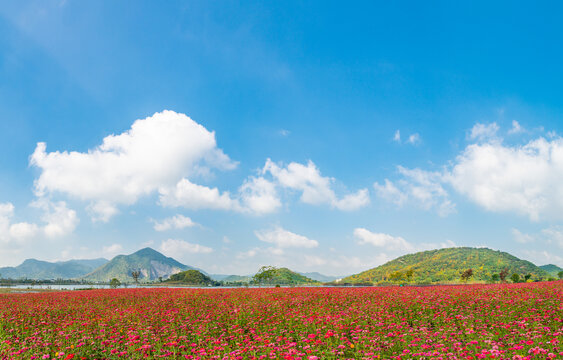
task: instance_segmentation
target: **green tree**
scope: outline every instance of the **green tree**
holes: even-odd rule
[[[278,271],[279,270],[275,267],[271,266],[262,266],[258,271],[253,277],[254,284],[255,283],[256,283],[260,285],[266,283],[271,283]]]
[[[520,282],[520,275],[516,273],[513,273],[511,277],[511,279],[513,283],[517,283]]]
[[[465,282],[469,280],[473,275],[473,270],[470,268],[461,273],[461,280]]]
[[[563,279],[563,271],[559,271],[558,274],[559,279]]]
[[[501,282],[505,282],[506,280],[507,275],[508,277],[508,268],[504,268],[500,273],[499,276],[501,280]]]
[[[492,282],[498,282],[500,278],[499,274],[493,274],[491,278],[492,280]]]
[[[405,273],[405,275],[407,279],[408,282],[411,282],[412,279],[414,274],[414,270],[411,268],[409,268]]]
[[[111,278],[110,284],[109,282],[110,287],[115,289],[116,288],[120,286],[121,284],[121,283],[117,278],[113,278],[112,280]]]
[[[526,282],[530,279],[532,275],[529,273],[524,276]]]

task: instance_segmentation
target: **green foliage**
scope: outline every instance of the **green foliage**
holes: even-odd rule
[[[109,284],[111,288],[116,288],[120,286],[121,284],[121,283],[118,279],[114,278],[110,281],[110,284]]]
[[[461,280],[465,282],[469,280],[473,275],[473,270],[471,268],[466,270],[461,273]]]
[[[296,272],[292,271],[287,268],[277,268],[270,266],[263,266],[257,273],[253,278],[253,284],[286,285],[295,285],[320,284],[320,282],[313,280],[302,275]]]
[[[492,282],[497,282],[501,279],[500,278],[499,274],[493,274],[491,277]]]
[[[553,264],[547,264],[549,265],[544,265],[540,266],[540,267],[552,276],[558,276],[558,273],[562,271],[563,271],[563,268]]]
[[[185,265],[150,248],[146,248],[129,255],[118,255],[104,265],[95,270],[84,277],[85,280],[92,281],[105,282],[115,277],[123,283],[132,281],[131,270],[140,270],[144,276],[139,276],[139,281],[143,282],[156,281],[160,277],[166,278],[173,273],[186,270],[194,269]]]
[[[476,248],[460,247],[426,251],[402,256],[385,264],[358,274],[344,278],[340,283],[399,284],[407,281],[417,284],[454,283],[460,282],[460,274],[468,269],[472,269],[472,280],[476,282],[483,282],[498,281],[499,277],[503,282],[510,273],[531,274],[531,280],[535,280],[548,277],[546,272],[530,262],[519,259],[507,253],[484,248]],[[411,278],[406,274],[411,269],[413,273]]]
[[[558,272],[558,277],[559,279],[563,279],[563,270]]]
[[[175,274],[171,275],[167,282],[179,282],[188,285],[207,286],[211,285],[216,287],[219,283],[213,280],[209,277],[199,271],[195,270],[188,270]]]
[[[517,283],[520,282],[520,275],[516,273],[513,273],[511,277],[511,279],[513,283]]]

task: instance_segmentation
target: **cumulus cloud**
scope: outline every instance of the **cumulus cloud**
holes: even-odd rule
[[[483,141],[495,139],[499,130],[499,126],[494,122],[493,123],[487,124],[478,123],[474,125],[470,132],[468,136],[470,140],[474,140]]]
[[[523,233],[517,229],[513,228],[511,231],[514,240],[517,242],[522,244],[531,243],[535,241],[535,238],[529,234]]]
[[[51,202],[45,199],[40,199],[31,204],[33,206],[43,210],[43,214],[40,219],[45,223],[41,226],[34,223],[22,222],[12,223],[12,219],[14,214],[14,206],[10,203],[0,203],[0,242],[20,244],[30,239],[40,237],[46,237],[50,238],[61,237],[73,232],[79,221],[75,211],[67,208],[66,202]]]
[[[413,245],[412,245],[403,238],[394,236],[388,234],[380,233],[375,233],[368,230],[364,228],[356,228],[354,231],[354,236],[358,241],[359,245],[368,244],[378,247],[386,249],[392,251],[410,251],[414,249]]]
[[[205,254],[213,252],[212,248],[198,244],[191,243],[183,240],[175,239],[169,239],[162,242],[160,246],[160,251],[168,256],[178,256],[178,254],[188,253],[191,254]]]
[[[269,173],[281,187],[302,192],[300,199],[303,203],[314,205],[327,204],[334,208],[341,210],[348,211],[356,210],[369,204],[369,193],[367,189],[362,189],[354,193],[338,198],[332,188],[333,178],[322,176],[319,170],[311,160],[305,165],[299,163],[293,162],[284,167],[277,164],[268,159],[263,169],[263,174]]]
[[[114,244],[107,246],[103,246],[102,251],[103,256],[110,259],[118,255],[123,251],[123,247],[119,244]]]
[[[273,244],[280,248],[288,248],[292,247],[297,248],[314,248],[319,245],[318,241],[310,239],[302,235],[299,235],[286,230],[278,226],[274,228],[269,230],[255,231],[255,234],[259,240],[269,243]]]
[[[563,141],[560,137],[549,141],[543,138],[539,138],[521,146],[505,146],[496,142],[470,145],[457,157],[452,169],[446,176],[446,180],[452,185],[454,189],[487,210],[499,212],[509,211],[527,216],[534,221],[547,218],[558,219],[563,218],[563,160]]]
[[[281,201],[277,192],[276,185],[272,182],[262,177],[249,177],[239,189],[240,197],[244,207],[254,213],[259,214],[263,214],[275,212],[277,210],[281,207]]]
[[[177,183],[175,187],[169,188],[164,188],[160,189],[160,204],[164,206],[173,207],[182,207],[192,209],[207,209],[230,210],[236,210],[241,208],[237,200],[232,198],[229,192],[225,192],[221,193],[217,188],[211,188],[201,185],[195,184],[184,178]]]
[[[154,230],[159,231],[166,231],[172,229],[183,229],[188,227],[192,227],[197,225],[197,223],[193,222],[191,218],[179,214],[169,218],[167,218],[160,221],[153,220],[154,224]]]
[[[214,132],[208,130],[185,115],[170,111],[163,111],[145,119],[135,121],[129,130],[117,135],[109,135],[103,139],[102,144],[86,152],[66,151],[46,152],[46,143],[38,143],[36,148],[30,159],[30,164],[39,168],[41,173],[35,184],[35,191],[40,196],[49,193],[63,193],[79,199],[93,202],[89,210],[99,214],[99,220],[106,220],[115,213],[113,206],[119,204],[129,205],[134,203],[142,196],[175,184],[183,177],[192,176],[212,168],[231,169],[237,166],[217,146]]]
[[[374,188],[378,197],[394,203],[399,206],[403,205],[410,202],[419,206],[426,210],[434,209],[440,216],[446,216],[456,211],[454,203],[450,200],[448,192],[443,186],[444,176],[441,172],[431,172],[418,169],[408,169],[398,165],[398,171],[402,178],[395,183],[385,178],[384,184],[374,183]]]

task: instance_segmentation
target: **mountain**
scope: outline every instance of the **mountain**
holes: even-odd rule
[[[419,252],[402,256],[383,265],[342,279],[341,283],[399,283],[408,282],[407,271],[412,270],[411,283],[419,284],[430,283],[455,283],[460,282],[460,274],[464,271],[471,268],[474,276],[469,281],[476,281],[487,282],[492,280],[493,274],[499,274],[503,269],[508,268],[507,280],[513,273],[518,273],[522,277],[527,274],[531,274],[531,280],[546,279],[551,276],[544,270],[528,261],[522,260],[505,252],[497,251],[485,248],[479,248],[457,247]]]
[[[319,284],[319,282],[302,275],[287,268],[278,268],[275,273],[274,277],[270,283],[274,284],[287,285],[296,285],[315,284]]]
[[[0,268],[0,273],[3,278],[20,279],[46,280],[53,279],[77,279],[85,275],[108,262],[107,259],[100,258],[89,260],[72,260],[61,262],[50,262],[33,259],[28,259],[18,266],[14,267],[6,267]]]
[[[225,283],[249,283],[252,279],[252,275],[246,275],[248,276],[240,275],[230,275],[220,280],[223,281]]]
[[[170,277],[166,282],[171,283],[177,283],[189,285],[206,286],[218,286],[220,283],[212,279],[208,276],[197,270],[188,270],[174,274],[173,273]]]
[[[558,278],[558,273],[561,271],[563,271],[563,268],[553,264],[549,264],[547,265],[543,265],[539,267],[544,270],[550,274],[552,276],[556,278]]]
[[[332,276],[326,275],[316,272],[310,272],[304,273],[302,272],[298,274],[300,274],[313,280],[319,281],[322,282],[329,282],[337,280],[346,277],[344,276]]]
[[[165,279],[169,278],[172,274],[187,270],[199,270],[192,267],[185,265],[150,248],[145,248],[129,255],[118,255],[104,265],[84,276],[84,280],[104,282],[116,278],[122,282],[133,282],[131,275],[131,271],[140,270],[139,282],[145,282],[157,280],[161,277]]]

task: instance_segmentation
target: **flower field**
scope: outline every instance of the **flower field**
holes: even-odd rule
[[[62,292],[35,294],[0,294],[0,359],[107,359],[128,358],[237,359],[479,359],[508,359],[563,358],[563,281],[519,284],[419,287],[354,288],[208,289],[127,289]]]

